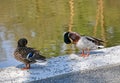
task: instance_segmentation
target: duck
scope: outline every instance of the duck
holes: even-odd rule
[[[101,49],[99,48],[104,48],[104,44],[103,46],[104,41],[100,39],[93,37],[89,36],[81,35],[76,32],[66,32],[64,35],[64,42],[67,44],[71,44],[69,43],[75,44],[76,47],[80,50],[82,50],[82,52],[81,56],[84,57],[88,57],[90,54],[90,50]]]
[[[26,70],[31,68],[30,65],[34,63],[42,61],[46,61],[46,57],[42,55],[39,51],[40,50],[36,50],[36,49],[31,47],[27,47],[28,40],[25,38],[20,38],[17,43],[17,47],[14,52],[14,55],[15,59],[25,64],[25,67],[21,68],[22,70]]]

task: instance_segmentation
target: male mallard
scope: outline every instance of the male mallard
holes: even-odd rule
[[[33,63],[37,62],[37,61],[41,60],[45,61],[47,59],[45,57],[41,55],[39,51],[33,48],[29,47],[26,46],[28,42],[26,38],[22,38],[18,40],[18,44],[16,50],[14,51],[14,55],[15,59],[16,59],[21,62],[22,62],[27,66],[21,69],[23,70],[28,69],[30,69],[30,64]]]
[[[89,56],[90,49],[91,50],[93,50],[99,48],[103,48],[104,47],[102,43],[105,42],[100,39],[88,36],[82,36],[75,32],[66,32],[64,35],[64,42],[67,44],[72,43],[76,45],[76,47],[78,47],[81,51],[82,49],[82,55],[80,56],[86,57],[84,56]],[[85,49],[87,52],[87,54],[84,53]]]

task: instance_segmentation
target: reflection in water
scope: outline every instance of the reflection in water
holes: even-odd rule
[[[11,35],[10,32],[8,36],[7,33],[7,31],[5,27],[4,26],[0,26],[0,50],[1,48],[0,53],[0,68],[3,67],[13,66],[14,65],[18,63],[17,61],[16,63],[16,59],[15,61],[13,57],[12,54],[13,56],[14,46],[14,42],[13,38],[14,40],[14,36],[11,32]]]
[[[33,31],[31,31],[31,37],[35,37],[36,35],[37,34]]]
[[[9,65],[7,61],[8,61],[12,62],[9,64],[13,65],[14,61],[15,61],[12,55],[13,51],[16,47],[17,43],[17,40],[22,37],[24,37],[28,39],[28,46],[30,46],[40,50],[43,55],[49,58],[49,57],[53,57],[66,54],[75,53],[77,50],[74,45],[67,45],[63,43],[63,33],[69,30],[67,30],[69,22],[70,16],[69,0],[53,0],[55,1],[47,0],[1,0],[0,3],[0,68],[3,63],[6,65]],[[75,0],[74,3],[74,16],[73,21],[72,30],[82,35],[86,35],[93,36],[93,28],[95,25],[95,19],[97,4],[96,6],[97,0]],[[120,0],[108,0],[110,1],[104,0],[104,4],[105,30],[105,37],[107,41],[107,47],[118,45],[119,45],[120,41],[120,13],[119,8],[120,10]],[[100,24],[98,24],[96,35],[98,38],[102,38],[101,35],[101,31]]]
[[[13,52],[16,47],[17,43],[17,40],[15,39],[17,35],[16,34],[16,33],[20,33],[18,35],[20,36],[17,38],[23,37],[25,37],[29,39],[29,45],[38,47],[43,54],[48,56],[49,57],[58,56],[60,53],[61,47],[59,43],[58,45],[59,42],[60,44],[60,41],[57,43],[55,41],[52,40],[50,41],[47,40],[43,42],[44,41],[42,41],[42,45],[40,41],[42,40],[37,39],[39,37],[35,37],[38,35],[39,36],[38,34],[37,31],[28,30],[26,29],[23,33],[22,31],[23,29],[16,30],[19,28],[15,29],[16,31],[14,32],[13,30],[9,30],[5,27],[1,25],[0,28],[0,50],[1,48],[0,52],[1,50],[0,55],[0,68],[5,67],[18,65],[19,62],[15,60],[13,56]],[[34,41],[38,41],[38,42],[34,42]],[[40,49],[39,47],[40,45]],[[22,32],[22,35],[21,33]],[[24,33],[24,36],[23,35]],[[45,43],[46,42],[48,43]],[[41,47],[42,46],[44,47]]]
[[[0,56],[5,57],[3,58],[7,58],[3,60],[1,59],[0,58],[1,63],[0,61],[0,68],[3,67],[13,66],[18,65],[18,63],[13,57],[13,53],[14,49],[13,44],[14,42],[9,40],[5,40],[5,42],[4,40],[2,46],[3,44],[2,48],[4,49],[4,53],[6,53],[2,55],[1,53]]]
[[[1,26],[0,27],[0,61],[6,60],[6,55],[5,50],[3,44],[5,42],[3,42],[5,39],[5,30],[6,32],[5,27]]]
[[[0,61],[2,61],[6,60],[6,54],[5,50],[3,46],[3,42],[0,40],[1,41],[0,44]]]

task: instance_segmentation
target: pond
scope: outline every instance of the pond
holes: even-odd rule
[[[16,65],[18,61],[14,62],[13,53],[13,52],[17,45],[17,40],[20,38],[27,38],[29,42],[28,41],[28,46],[34,47],[35,48],[41,51],[42,54],[48,58],[72,53],[76,53],[77,51],[73,45],[66,45],[63,40],[63,38],[64,32],[68,31],[69,27],[70,19],[70,7],[69,0],[22,0],[2,0],[4,1],[0,1],[0,68],[3,67],[2,65],[4,61],[13,61],[10,65],[6,65],[8,66],[12,65],[16,63]],[[100,15],[99,17],[98,24],[96,34],[96,38],[100,38],[105,40],[105,46],[108,47],[119,45],[120,41],[120,22],[120,10],[119,12],[120,6],[120,1],[118,0],[112,1],[114,0],[105,0],[103,6],[104,12],[103,17],[104,15],[104,35],[100,25],[101,21]],[[74,0],[73,5],[74,9],[73,10],[74,15],[73,19],[72,30],[73,31],[80,33],[82,35],[86,35],[93,36],[94,34],[94,29],[96,21],[96,16],[98,4],[97,5],[97,0]]]

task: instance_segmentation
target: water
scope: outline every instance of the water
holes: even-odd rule
[[[20,38],[27,38],[29,42],[28,41],[28,46],[30,46],[40,50],[43,55],[49,58],[67,54],[75,52],[74,46],[69,45],[65,45],[63,41],[63,35],[65,31],[68,31],[69,19],[70,19],[69,0],[55,0],[57,1],[51,0],[31,0],[33,1],[25,0],[0,0],[0,68],[18,64],[18,63],[13,57],[13,52],[17,45],[17,40]],[[97,22],[99,23],[97,28],[96,37],[101,38],[102,40],[103,36],[106,40],[105,43],[107,47],[119,45],[120,41],[120,34],[119,36],[120,30],[120,10],[119,12],[120,6],[120,1],[118,0],[112,1],[114,0],[108,0],[110,1],[105,0],[104,3],[104,14],[105,20],[104,18],[105,28],[105,34],[103,35],[101,30],[100,23],[101,22]],[[94,32],[93,34],[94,29],[96,16],[97,4],[96,0],[74,0],[74,11],[73,24],[72,31],[75,31],[83,35],[88,35],[93,36]],[[11,63],[8,62],[13,62]]]

